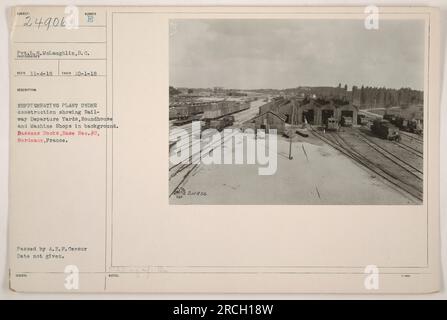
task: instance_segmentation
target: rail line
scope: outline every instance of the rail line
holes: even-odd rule
[[[413,175],[420,180],[423,180],[423,171],[419,169],[407,162],[399,158],[378,144],[362,133],[358,133],[358,137],[363,141],[368,144],[368,145],[388,159],[400,167],[404,169]]]
[[[190,175],[198,166],[198,164],[191,164],[187,167],[192,166],[190,170],[188,170],[182,178],[181,180],[173,190],[170,194],[169,197],[170,198],[182,185]]]
[[[203,147],[205,148],[200,148],[200,151],[190,155],[188,158],[178,163],[171,166],[170,165],[169,171],[170,171],[181,165],[185,163],[190,163],[192,160],[194,156],[199,155],[202,151],[203,149],[209,147],[213,147],[209,144],[205,146]],[[189,143],[184,143],[183,145],[177,146],[175,147],[180,148],[189,144],[188,148],[192,150],[192,147],[197,145],[197,144],[201,145],[201,139],[197,139],[193,144],[190,140]],[[226,141],[227,141],[234,136],[236,132],[231,133],[233,134],[224,136],[229,139],[227,139],[223,142],[220,144],[222,144]],[[218,142],[214,147],[213,149],[217,147],[219,144]],[[208,152],[212,151],[213,150],[209,150]],[[192,137],[192,136],[193,135],[189,136]]]
[[[190,135],[192,133],[198,132],[201,129],[197,130],[193,130],[192,127],[191,123],[181,126],[174,126],[169,128],[169,139],[170,141],[175,139],[176,138],[180,137],[185,136],[185,134],[181,135],[178,135],[172,132],[178,129],[186,131],[186,133]]]
[[[202,149],[183,161],[170,167],[169,171],[177,167],[182,166],[172,174],[170,176],[169,180],[185,170],[189,169],[185,174],[177,185],[170,194],[169,197],[171,197],[182,185],[186,180],[189,175],[200,165],[196,163],[191,163],[191,161],[194,157],[203,153],[208,153],[212,151],[218,147],[222,145],[227,141],[233,138],[236,133],[235,131],[231,134],[226,136],[221,137],[221,140],[216,143],[211,143]]]
[[[411,135],[401,130],[400,131],[401,135],[402,135],[416,141],[417,142],[422,143],[423,145],[423,140],[417,137]]]
[[[342,136],[337,134],[337,135],[345,144],[349,149],[355,152],[369,163],[378,168],[389,176],[393,177],[394,179],[399,181],[398,186],[400,187],[404,185],[421,193],[421,198],[418,199],[422,201],[422,192],[418,188],[396,176],[391,172],[382,168],[369,160],[369,159],[360,153],[354,150],[351,146]],[[406,171],[415,176],[418,180],[423,181],[423,172],[418,169],[414,167],[407,163],[402,165],[394,161],[385,154],[375,148],[370,144],[366,143],[371,147],[378,152]],[[416,172],[421,174],[417,175],[411,171],[416,169]],[[409,171],[408,167],[404,166],[409,165],[411,169]],[[394,156],[386,150],[382,148],[384,150],[393,156]],[[366,142],[368,141],[363,141]],[[409,190],[404,190],[407,191]]]
[[[419,151],[419,150],[408,145],[404,143],[400,142],[394,142],[395,144],[411,153],[421,158],[423,158],[423,152]]]
[[[196,145],[200,143],[200,139],[198,139],[192,143],[191,144],[191,140],[194,134],[197,134],[197,132],[192,132],[194,133],[190,133],[187,138],[189,140],[186,142],[184,142],[180,144],[178,144],[178,139],[177,142],[174,141],[175,146],[177,150],[179,150],[183,148],[185,146],[190,146],[187,148],[191,148]],[[182,136],[181,140],[184,140],[182,139],[186,137],[184,136]],[[173,142],[173,140],[169,141],[172,142]],[[200,132],[200,131],[201,130],[197,131]]]
[[[311,128],[311,132],[318,138],[340,152],[358,163],[367,169],[373,172],[399,189],[405,192],[409,195],[421,201],[423,200],[423,193],[417,188],[403,181],[388,171],[379,167],[364,156],[356,151],[339,135],[331,135],[332,139],[326,137],[313,128]]]

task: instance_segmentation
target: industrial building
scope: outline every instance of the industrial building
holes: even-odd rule
[[[254,126],[253,130],[254,129],[261,129],[268,133],[272,129],[276,129],[277,134],[283,134],[285,131],[285,122],[286,118],[285,115],[269,110],[256,116],[251,121]]]
[[[352,125],[357,125],[358,107],[347,101],[335,99],[331,100],[317,99],[312,99],[308,98],[304,99],[300,98],[292,98],[286,99],[277,99],[260,107],[260,114],[264,114],[268,111],[271,111],[284,117],[286,123],[293,124],[300,124],[306,122],[310,124],[322,126],[327,124],[327,120],[332,117],[341,122],[342,117],[352,117]]]
[[[312,99],[304,104],[300,105],[297,111],[298,117],[298,123],[302,123],[306,121],[310,124],[319,125],[326,125],[329,118],[334,118],[341,123],[342,117],[352,117],[352,125],[357,125],[358,108],[351,103],[346,102],[342,103],[337,103],[332,100],[328,101],[319,101]]]

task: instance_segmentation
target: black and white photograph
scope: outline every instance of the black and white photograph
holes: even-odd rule
[[[377,26],[368,27],[362,19],[171,19],[169,27],[169,203],[173,204],[258,205],[419,205],[423,203],[424,161],[424,112],[425,22],[421,20],[381,20]]]

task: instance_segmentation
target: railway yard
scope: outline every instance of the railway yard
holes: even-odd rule
[[[364,168],[370,173],[372,178],[378,178],[398,190],[416,203],[423,200],[423,140],[409,134],[403,134],[401,141],[389,141],[376,137],[366,128],[350,128],[339,132],[328,132],[324,134],[312,128],[312,134],[323,142],[329,145],[350,159],[356,164]]]
[[[278,134],[277,147],[277,170],[274,175],[264,176],[258,174],[257,166],[252,164],[225,165],[215,164],[203,164],[192,159],[200,154],[211,153],[216,149],[226,152],[231,152],[224,143],[233,135],[223,135],[219,140],[205,143],[194,139],[200,137],[201,132],[200,128],[193,129],[190,122],[177,126],[170,120],[170,129],[179,128],[184,130],[187,140],[176,140],[180,137],[170,135],[170,153],[183,147],[190,149],[190,157],[179,163],[169,163],[169,195],[171,204],[362,204],[393,204],[402,205],[422,203],[424,182],[423,167],[423,151],[424,147],[422,135],[400,130],[398,139],[387,139],[379,136],[370,128],[375,116],[367,113],[368,121],[331,130],[321,124],[317,125],[311,123],[299,124],[284,123],[286,134]],[[252,124],[270,98],[260,98],[249,102],[248,108],[232,113],[233,121],[227,128],[239,128],[243,130]],[[306,134],[295,134],[298,130],[305,130]]]

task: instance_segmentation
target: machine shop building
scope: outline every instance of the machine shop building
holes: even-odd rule
[[[319,125],[326,125],[329,118],[334,118],[339,121],[341,121],[343,117],[352,117],[352,125],[357,125],[358,109],[359,108],[348,102],[337,103],[332,100],[328,101],[322,103],[312,99],[306,103],[300,106],[297,111],[297,123],[302,123],[306,121],[310,124]]]
[[[272,129],[276,129],[277,134],[283,134],[285,131],[285,124],[286,116],[282,114],[275,112],[271,110],[267,110],[267,111],[258,115],[252,119],[252,124],[254,125],[254,129],[261,129],[268,133]]]
[[[285,118],[285,122],[291,124],[301,124],[306,122],[315,125],[326,125],[329,118],[334,118],[341,122],[342,117],[352,117],[352,125],[357,125],[358,107],[347,101],[343,100],[305,99],[307,100],[290,98],[292,99],[282,100],[271,102],[260,107],[260,114],[270,111],[280,115]]]

